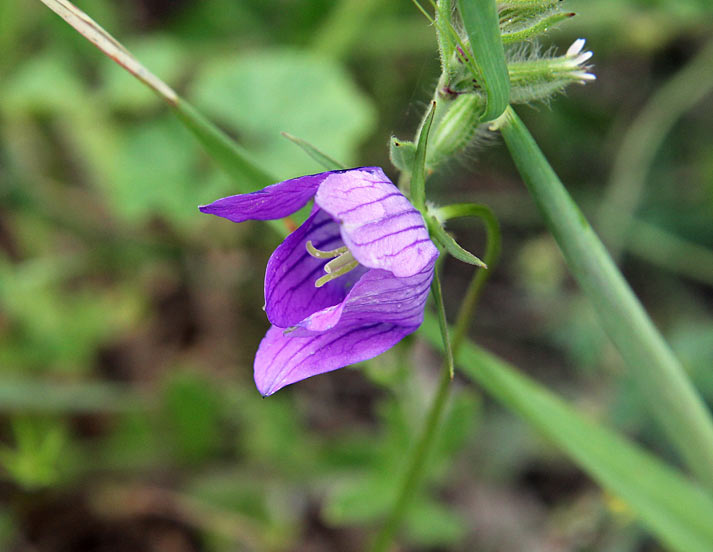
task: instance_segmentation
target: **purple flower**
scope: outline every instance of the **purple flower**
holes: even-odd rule
[[[417,329],[421,323],[438,251],[430,239],[422,216],[378,167],[365,167],[304,176],[275,184],[253,193],[230,196],[200,207],[201,211],[236,221],[277,219],[290,215],[314,197],[314,206],[308,219],[282,242],[269,259],[264,283],[265,311],[272,325],[260,345],[254,362],[254,377],[259,393],[266,396],[291,383],[377,356]]]

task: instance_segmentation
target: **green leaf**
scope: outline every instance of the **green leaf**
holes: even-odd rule
[[[628,364],[643,394],[647,397],[651,413],[656,417],[693,472],[708,488],[713,489],[713,423],[709,412],[684,370],[648,316],[601,242],[556,175],[527,129],[512,109],[508,109],[500,127],[503,137],[516,165],[545,220],[547,226],[557,242],[573,274],[597,312],[601,325]]]
[[[317,162],[324,168],[328,170],[334,170],[345,169],[346,167],[323,152],[305,140],[294,136],[286,132],[282,132],[281,134],[299,147],[313,159]]]
[[[3,113],[11,114],[38,113],[42,114],[73,111],[78,109],[87,99],[87,95],[83,88],[72,63],[56,52],[52,51],[33,57],[18,67],[16,71],[4,84],[2,94],[2,108]]]
[[[171,106],[176,116],[193,134],[205,148],[212,158],[230,175],[234,178],[238,190],[242,193],[247,193],[276,182],[278,178],[263,170],[259,164],[253,161],[252,155],[240,145],[229,137],[189,104],[182,99],[178,98],[175,104]]]
[[[213,200],[226,192],[226,183],[213,182],[208,188],[205,169],[200,166],[199,159],[190,135],[175,119],[165,116],[163,118],[139,125],[127,131],[115,155],[114,172],[107,188],[107,195],[111,199],[114,211],[123,219],[132,223],[141,223],[157,215],[180,226],[198,222],[197,205]],[[195,185],[202,181],[203,187]]]
[[[500,35],[499,20],[495,0],[458,0],[458,5],[463,23],[469,38],[470,46],[475,58],[475,62],[480,72],[478,79],[480,84],[486,92],[487,100],[485,110],[481,118],[482,122],[493,120],[503,113],[509,102],[510,84],[503,46]]]
[[[353,166],[357,157],[357,147],[375,126],[375,112],[371,102],[358,90],[350,77],[338,63],[305,52],[286,50],[266,50],[241,56],[214,60],[203,67],[191,89],[191,95],[200,109],[241,137],[241,141],[261,166],[270,167],[271,172],[284,177],[318,171],[320,167],[283,139],[280,133],[284,131],[297,136],[323,150],[328,150],[333,157],[341,160],[348,166]]]
[[[626,502],[661,540],[673,549],[682,552],[709,552],[713,547],[713,498],[677,472],[650,454],[611,430],[585,417],[564,401],[502,360],[469,342],[463,342],[457,362],[467,377],[478,383],[507,408],[513,411],[549,439],[597,482]],[[428,314],[419,332],[434,346],[442,348],[438,323],[434,315]]]
[[[241,191],[248,192],[276,181],[271,175],[260,168],[253,160],[252,156],[222,131],[204,117],[189,104],[177,95],[175,91],[155,75],[94,20],[71,3],[60,0],[42,0],[45,5],[59,15],[78,32],[94,44],[97,48],[148,87],[173,109],[175,114],[203,145],[222,168],[238,180]],[[75,95],[65,94],[76,103]],[[278,223],[271,223],[273,227],[279,231]]]

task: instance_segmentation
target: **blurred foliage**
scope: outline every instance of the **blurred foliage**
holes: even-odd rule
[[[252,356],[267,325],[260,311],[264,265],[275,241],[257,223],[230,226],[200,215],[195,206],[234,192],[234,186],[152,94],[99,54],[38,2],[1,2],[0,7],[0,410],[2,414],[0,548],[16,550],[210,550],[359,550],[386,509],[437,373],[438,358],[414,340],[356,369],[346,369],[299,384],[263,401],[251,382]],[[286,177],[322,169],[278,132],[286,131],[307,140],[345,164],[389,166],[387,145],[390,135],[410,136],[435,82],[438,65],[433,32],[410,2],[232,1],[91,0],[77,3],[127,45],[144,63],[250,149],[273,173]],[[549,445],[459,381],[425,490],[412,507],[403,537],[407,550],[657,550],[613,499],[596,489]],[[664,455],[669,454],[586,303],[578,295],[501,147],[468,155],[433,177],[433,198],[447,202],[465,197],[491,205],[503,223],[504,261],[486,289],[474,329],[476,339],[564,393],[599,418],[610,420]],[[560,175],[589,214],[595,211],[623,133],[650,96],[696,53],[713,29],[713,5],[706,0],[570,0],[579,16],[551,33],[551,41],[563,49],[581,35],[595,53],[597,82],[526,114],[529,124]],[[638,217],[710,250],[713,245],[713,99],[709,96],[676,124],[651,169]],[[682,277],[662,258],[643,257],[632,250],[622,258],[623,269],[708,400],[713,402],[713,337],[711,284]],[[445,283],[447,309],[453,312],[470,276],[469,269],[448,262]],[[455,225],[469,251],[482,249],[481,231]]]

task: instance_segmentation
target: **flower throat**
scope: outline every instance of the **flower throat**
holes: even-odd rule
[[[307,251],[312,257],[320,259],[333,259],[324,266],[325,275],[316,280],[315,287],[320,288],[328,282],[337,278],[349,272],[358,266],[358,263],[345,245],[334,250],[324,251],[315,248],[311,241],[306,241],[306,247]]]

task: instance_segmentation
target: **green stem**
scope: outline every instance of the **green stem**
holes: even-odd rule
[[[454,376],[454,353],[450,337],[442,293],[442,289],[440,280],[438,267],[436,267],[432,284],[432,290],[438,314],[439,324],[444,346],[444,350],[446,354],[446,365],[451,381]]]
[[[501,121],[501,132],[517,168],[543,216],[547,225],[560,247],[572,273],[594,306],[603,327],[629,366],[653,413],[694,474],[709,488],[713,488],[713,424],[710,414],[681,366],[651,321],[593,230],[564,187],[524,125],[510,107]]]
[[[625,244],[630,226],[644,188],[647,174],[657,152],[676,121],[713,89],[713,41],[709,41],[705,47],[682,69],[655,93],[626,132],[617,153],[602,205],[598,215],[598,220],[606,242],[614,258],[618,259]]]
[[[485,223],[487,233],[485,259],[490,269],[478,269],[469,287],[459,312],[452,340],[449,336],[439,276],[437,270],[434,274],[433,290],[446,357],[437,391],[429,410],[424,427],[415,447],[393,508],[386,522],[375,540],[372,548],[372,552],[381,552],[386,551],[406,512],[411,499],[420,485],[425,465],[433,446],[448,398],[453,371],[453,360],[463,342],[474,313],[482,288],[489,275],[497,263],[500,251],[500,232],[497,220],[491,210],[486,206],[477,204],[462,204],[440,207],[437,212],[443,220],[474,215]]]
[[[447,356],[451,360],[445,363],[441,373],[439,385],[427,416],[424,427],[410,457],[408,467],[400,486],[396,501],[385,523],[375,539],[371,548],[372,552],[383,552],[387,550],[406,512],[412,498],[420,485],[427,460],[436,441],[437,430],[441,422],[449,394],[451,381],[451,365],[453,354],[452,350]],[[444,343],[447,338],[444,333]]]

